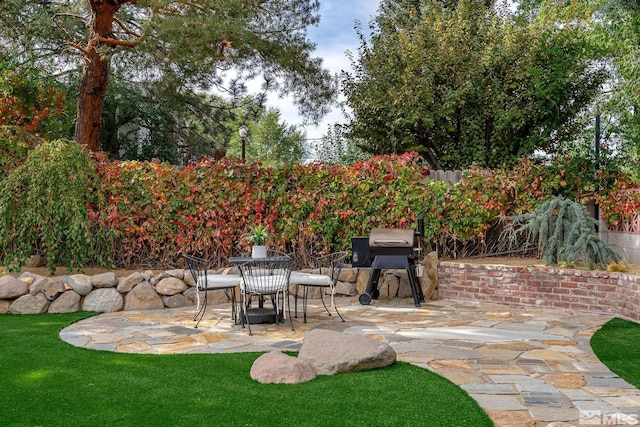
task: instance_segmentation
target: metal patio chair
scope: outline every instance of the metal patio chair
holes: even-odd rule
[[[215,290],[223,290],[227,296],[231,298],[232,312],[232,318],[236,324],[237,322],[236,295],[235,288],[239,286],[241,281],[241,276],[237,274],[217,274],[208,272],[210,261],[188,255],[183,255],[186,265],[196,284],[197,294],[197,302],[196,313],[193,318],[196,323],[195,328],[197,328],[205,313],[208,300],[208,291]],[[202,301],[200,295],[201,291],[203,294]]]
[[[320,297],[323,305],[329,316],[332,315],[324,301],[324,294],[326,289],[330,289],[331,299],[331,305],[335,310],[343,323],[345,320],[335,304],[334,294],[337,283],[348,252],[342,251],[329,254],[316,259],[315,264],[318,273],[307,273],[299,271],[292,272],[290,280],[290,284],[296,286],[296,295],[298,295],[298,287],[303,286],[303,322],[307,323],[307,306],[310,288],[320,288]],[[297,298],[295,301],[295,314],[297,318]]]
[[[256,315],[261,317],[265,310],[263,305],[266,297],[270,297],[273,308],[276,323],[286,318],[284,308],[288,309],[291,329],[294,330],[290,307],[288,302],[289,296],[289,281],[292,263],[291,258],[287,256],[276,256],[251,260],[239,266],[241,277],[240,291],[241,295],[242,325],[247,324],[251,336],[251,321],[256,309],[260,312]],[[259,307],[255,309],[251,308],[252,297],[257,297],[259,301]]]

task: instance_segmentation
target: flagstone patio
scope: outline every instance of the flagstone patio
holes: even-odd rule
[[[229,305],[210,307],[198,329],[193,328],[194,307],[149,311],[125,311],[101,314],[70,325],[59,336],[70,344],[91,349],[133,353],[225,353],[299,349],[306,331],[319,328],[372,336],[389,343],[398,354],[398,359],[432,370],[461,386],[487,411],[497,426],[546,426],[550,424],[579,425],[614,419],[624,423],[640,418],[640,391],[611,372],[596,358],[589,344],[591,335],[612,317],[607,315],[575,313],[564,310],[529,308],[450,300],[428,301],[417,309],[411,299],[377,300],[370,306],[359,305],[357,298],[339,298],[338,304],[346,320],[343,324],[337,316],[328,317],[318,302],[309,306],[309,323],[303,324],[301,317],[294,319],[295,332],[287,324],[252,325],[253,335],[229,320]]]

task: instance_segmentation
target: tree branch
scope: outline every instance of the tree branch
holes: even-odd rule
[[[69,46],[74,48],[82,52],[85,57],[88,57],[89,53],[89,51],[78,44],[68,41],[66,44]]]
[[[142,37],[141,35],[133,31],[133,30],[117,17],[114,17],[114,21],[117,26],[126,34],[138,38]]]
[[[70,17],[82,21],[87,27],[90,21],[88,19],[76,14],[68,13],[55,13],[52,19],[57,28],[64,31],[64,29],[58,25],[57,20],[57,18],[62,17]]]
[[[109,37],[97,36],[98,41],[105,44],[109,46],[118,46],[135,47],[146,38],[146,33],[133,40],[121,40]]]

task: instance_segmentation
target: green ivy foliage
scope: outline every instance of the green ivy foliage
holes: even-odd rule
[[[3,264],[19,269],[33,254],[42,254],[46,259],[47,266],[52,273],[57,265],[64,264],[71,269],[81,267],[91,262],[104,262],[104,242],[92,227],[87,207],[92,202],[97,177],[93,160],[86,150],[74,142],[63,140],[44,143],[30,151],[24,163],[13,170],[4,181],[0,182],[0,252]]]
[[[599,179],[595,171],[590,176],[580,162],[558,159],[546,164],[523,159],[512,169],[470,169],[460,183],[453,185],[433,180],[421,157],[412,152],[401,155],[377,156],[350,166],[321,164],[289,164],[273,168],[232,158],[215,161],[207,159],[181,168],[158,162],[99,162],[100,188],[96,204],[90,206],[90,217],[95,219],[95,227],[113,238],[112,257],[119,266],[146,266],[175,265],[181,253],[195,253],[214,260],[219,250],[224,257],[249,251],[249,244],[241,238],[252,226],[264,224],[274,236],[270,241],[274,246],[295,254],[316,255],[334,250],[350,250],[352,237],[367,236],[373,227],[415,227],[419,214],[425,218],[426,240],[441,245],[483,242],[499,216],[516,215],[534,211],[541,204],[559,195],[584,202],[594,197],[593,182]]]
[[[11,171],[24,162],[28,153],[33,147],[42,142],[42,140],[36,136],[27,132],[23,128],[16,126],[0,126],[0,180],[6,178]]]
[[[613,218],[617,209],[629,209],[629,203],[616,208],[616,184],[626,192],[634,183],[602,175],[603,171],[588,171],[581,162],[558,159],[545,164],[522,159],[513,169],[470,169],[460,183],[450,184],[432,179],[423,159],[415,153],[374,157],[350,166],[320,164],[289,164],[272,168],[234,158],[208,159],[179,168],[163,162],[108,161],[98,156],[94,160],[77,144],[63,140],[44,144],[31,151],[25,163],[15,168],[0,185],[0,252],[5,262],[19,266],[33,253],[45,254],[49,268],[63,264],[74,267],[111,262],[120,267],[147,268],[174,267],[180,265],[180,254],[189,253],[212,259],[249,252],[250,244],[241,238],[255,225],[264,225],[273,236],[269,244],[305,259],[335,250],[350,250],[352,237],[367,236],[374,227],[415,228],[418,216],[424,216],[426,240],[443,247],[482,244],[493,236],[497,217],[533,213],[539,206],[560,196],[582,203],[597,197],[592,188],[596,182],[609,198],[600,198],[603,212]]]

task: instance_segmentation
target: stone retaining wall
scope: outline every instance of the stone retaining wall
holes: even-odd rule
[[[519,267],[441,262],[427,259],[421,268],[420,281],[426,297],[480,301],[510,305],[545,307],[604,313],[640,321],[640,276],[614,272],[588,271],[528,266]],[[16,278],[8,275],[0,278],[0,313],[19,313],[70,312],[82,310],[107,312],[125,310],[140,310],[195,306],[196,296],[195,284],[190,274],[178,269],[155,274],[151,271],[137,272],[125,277],[118,277],[112,272],[89,276],[82,274],[52,277],[47,277],[24,273]],[[383,273],[379,283],[380,299],[399,298],[411,298],[412,294],[405,271],[390,270]],[[355,296],[365,291],[369,276],[369,268],[353,268],[349,266],[343,269],[336,290],[337,295]],[[230,301],[223,291],[210,291],[209,300],[212,305]],[[319,298],[319,290],[311,288],[311,298]],[[233,269],[221,269],[218,273],[238,273]],[[433,292],[437,282],[438,292]],[[294,288],[291,294],[296,297]]]
[[[188,270],[177,269],[154,274],[152,271],[136,272],[124,277],[118,277],[113,271],[90,276],[84,274],[50,277],[46,277],[26,272],[15,278],[9,274],[0,278],[0,313],[28,314],[85,311],[110,312],[125,310],[145,310],[191,306],[196,305],[196,292],[195,283]],[[342,270],[336,289],[336,295],[354,296],[364,291],[369,278],[369,269],[347,266]],[[385,271],[379,282],[380,298],[408,298],[412,295],[407,276],[406,271]],[[431,260],[428,268],[423,268],[424,275],[421,279],[426,294],[435,287],[437,270],[437,258]],[[209,304],[227,303],[231,299],[221,290],[209,291]],[[218,274],[239,273],[237,268],[226,268],[213,272]],[[320,288],[310,288],[309,298],[319,298]],[[292,295],[297,298],[296,289],[292,289]],[[313,270],[303,270],[307,272],[318,272]]]
[[[438,269],[438,280],[439,296],[444,299],[460,299],[512,305],[560,308],[586,312],[598,312],[640,321],[640,276],[615,272],[593,271],[527,266],[478,265],[453,262],[441,262]]]

